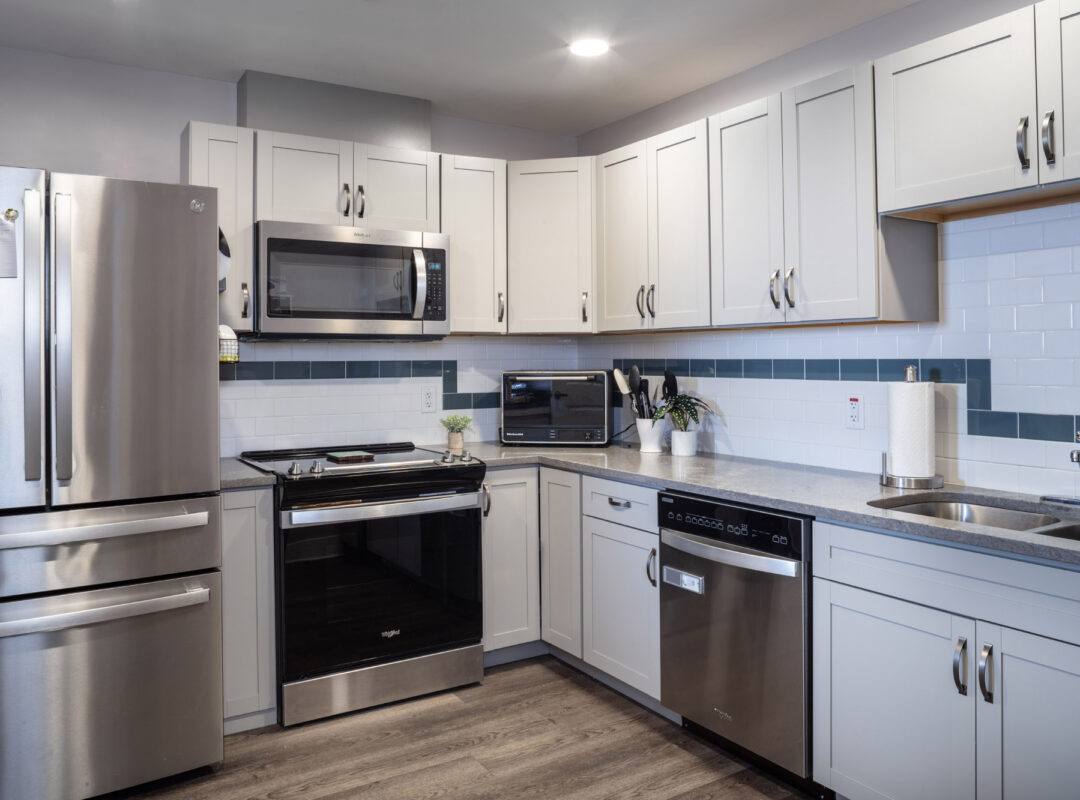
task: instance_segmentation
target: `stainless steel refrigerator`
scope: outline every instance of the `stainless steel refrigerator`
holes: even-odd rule
[[[84,798],[219,761],[222,755],[217,349],[216,194],[213,189],[144,183],[0,166],[0,798]]]

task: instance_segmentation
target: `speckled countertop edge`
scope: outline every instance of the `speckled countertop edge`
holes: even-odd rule
[[[255,488],[273,486],[276,482],[276,476],[263,472],[248,465],[236,458],[227,458],[220,458],[220,484],[223,491],[247,488]]]

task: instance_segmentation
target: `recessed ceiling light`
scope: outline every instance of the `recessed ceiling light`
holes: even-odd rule
[[[579,56],[592,57],[601,55],[609,51],[609,45],[607,41],[600,39],[586,38],[577,40],[570,44],[570,51],[574,54]]]

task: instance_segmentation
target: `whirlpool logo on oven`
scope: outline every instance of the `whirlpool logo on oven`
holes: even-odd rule
[[[381,637],[387,639],[391,639],[401,634],[401,629],[393,629],[381,632]]]

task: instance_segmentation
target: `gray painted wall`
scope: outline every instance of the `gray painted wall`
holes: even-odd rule
[[[578,148],[577,137],[552,134],[518,127],[487,123],[451,116],[431,114],[431,141],[433,151],[463,155],[510,159],[525,159],[576,156]]]
[[[915,4],[777,58],[738,74],[584,134],[579,139],[579,154],[593,156],[802,83],[893,52],[1030,4],[1030,0],[922,0]]]
[[[0,151],[0,164],[33,166],[54,170],[151,181],[177,182],[179,176],[180,133],[190,119],[230,124],[235,122],[235,84],[16,49],[0,48]]]

